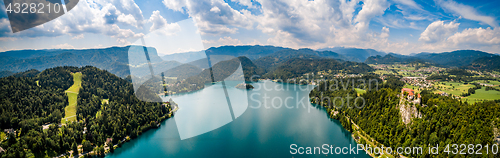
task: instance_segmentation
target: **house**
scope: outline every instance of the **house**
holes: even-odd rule
[[[408,98],[409,100],[414,98],[414,90],[407,88],[403,88],[401,91],[401,92],[403,95],[405,91],[406,92],[408,93]]]
[[[11,133],[15,135],[17,134],[15,130],[12,128],[8,128],[10,129],[4,129],[4,132],[8,134],[12,134]]]
[[[106,144],[112,144],[112,140],[114,139],[111,138],[107,138],[106,140]]]

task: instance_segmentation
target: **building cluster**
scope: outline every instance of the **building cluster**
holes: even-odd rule
[[[12,128],[8,128],[10,129],[4,129],[4,133],[8,134],[12,134],[17,135],[17,132]]]
[[[495,85],[483,83],[478,83],[482,86],[493,87]]]
[[[414,90],[407,88],[403,88],[401,91],[401,96],[405,97],[404,94],[405,92],[409,94],[406,96],[408,101],[414,102],[415,104],[419,104],[421,101],[421,95],[419,94],[415,94]]]
[[[500,78],[500,75],[495,74],[491,73],[488,74],[491,75],[491,76],[496,78]]]
[[[426,80],[426,78],[424,77],[404,77],[400,80],[402,81],[409,85],[418,86],[416,87],[424,88],[428,88],[432,87],[432,84],[433,80]]]

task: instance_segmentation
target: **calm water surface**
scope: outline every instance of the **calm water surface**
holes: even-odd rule
[[[370,157],[363,152],[353,155],[325,155],[321,154],[311,155],[291,155],[290,144],[296,144],[303,147],[320,147],[325,144],[343,147],[356,144],[349,132],[343,129],[338,121],[329,119],[324,109],[310,104],[308,100],[308,93],[312,86],[305,86],[275,83],[268,81],[263,81],[252,84],[257,88],[253,90],[242,90],[233,87],[238,83],[226,82],[226,86],[236,119],[232,121],[230,113],[224,110],[207,114],[194,109],[216,107],[227,107],[221,83],[215,84],[202,90],[172,97],[179,105],[180,109],[174,117],[163,122],[160,128],[147,131],[135,139],[125,144],[107,157],[201,157]],[[205,121],[198,122],[197,127],[208,128],[218,127],[213,130],[205,132],[187,130],[181,125],[189,124],[189,119]],[[234,105],[239,102],[248,102],[248,104]]]

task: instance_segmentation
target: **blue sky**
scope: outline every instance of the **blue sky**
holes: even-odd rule
[[[141,1],[125,0],[103,1],[80,0],[76,7],[61,17],[34,28],[12,34],[4,6],[0,12],[0,51],[23,49],[39,49],[72,48],[79,49],[140,44],[140,38],[146,38],[146,45],[157,47],[160,54],[167,54],[200,50],[215,46],[226,45],[271,45],[295,48],[355,47],[376,49],[380,51],[406,54],[424,52],[442,52],[460,49],[473,49],[493,53],[500,53],[500,9],[500,1],[483,0],[465,1],[441,0],[428,1],[418,0],[356,0],[352,1],[336,0],[214,0],[163,0]]]

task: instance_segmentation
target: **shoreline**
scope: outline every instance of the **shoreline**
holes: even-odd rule
[[[381,148],[380,147],[374,144],[381,144],[363,131],[358,125],[347,116],[343,116],[353,125],[353,132],[348,131],[351,133],[351,136],[357,144],[359,144],[370,145],[372,148],[377,147]],[[368,152],[367,153],[366,149],[363,149],[367,155],[368,155],[375,158],[376,157],[386,157],[393,158],[396,156],[387,153],[381,154],[378,156],[374,155],[374,153]],[[329,112],[328,113],[328,109],[324,109],[332,120],[331,116],[335,116],[340,113],[340,112],[333,109]],[[361,143],[362,138],[365,142],[366,143]],[[398,156],[405,158],[405,156],[401,155]],[[341,125],[344,130],[349,131],[347,130]],[[310,102],[312,103],[310,104],[316,104],[314,103]],[[340,120],[334,119],[338,121]],[[355,138],[358,137],[358,139]],[[357,137],[356,135],[357,133]]]

